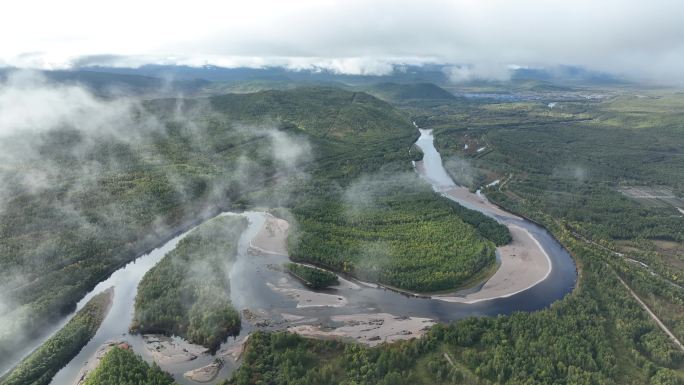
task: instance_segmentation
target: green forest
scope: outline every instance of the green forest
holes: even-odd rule
[[[476,317],[433,327],[425,338],[376,347],[306,339],[287,333],[256,333],[249,339],[242,365],[227,384],[536,384],[675,385],[684,383],[684,357],[618,281],[618,277],[631,287],[677,337],[684,340],[684,270],[681,254],[665,252],[664,246],[683,243],[684,221],[672,206],[640,202],[620,192],[627,186],[665,186],[682,197],[683,183],[681,111],[684,99],[680,94],[638,101],[630,96],[563,102],[552,111],[544,100],[503,102],[483,99],[447,98],[426,102],[402,96],[393,85],[396,107],[364,93],[327,88],[302,88],[206,98],[181,104],[174,99],[147,101],[139,116],[163,116],[163,129],[145,130],[136,144],[105,136],[94,142],[68,127],[40,135],[45,162],[64,170],[45,191],[17,191],[0,212],[0,273],[15,310],[0,317],[0,322],[38,330],[44,321],[72,309],[78,299],[100,280],[137,255],[193,224],[204,213],[264,206],[289,208],[298,226],[288,241],[292,259],[406,290],[428,292],[455,289],[492,270],[495,246],[511,241],[505,226],[436,195],[411,169],[411,162],[422,155],[411,146],[418,136],[408,117],[435,131],[435,143],[455,179],[476,188],[499,178],[500,183],[483,189],[489,198],[507,209],[533,219],[548,228],[574,256],[580,273],[576,290],[545,310],[494,317]],[[231,307],[224,275],[209,273],[198,281],[184,262],[203,260],[208,272],[216,272],[218,258],[229,259],[244,222],[228,217],[216,219],[187,236],[141,283],[133,329],[173,333],[212,348],[240,328],[239,314]],[[68,325],[60,332],[71,338],[57,349],[50,341],[28,359],[40,359],[27,366],[23,362],[4,382],[20,384],[27,378],[44,383],[94,332],[95,317],[80,328]],[[130,383],[123,369],[130,362],[140,383],[171,383],[169,378],[128,352],[120,353],[102,369],[102,383]],[[287,165],[275,149],[302,145],[306,155]],[[78,178],[84,158],[98,165],[92,180],[84,184]],[[0,354],[13,346],[13,332],[0,336]],[[419,87],[429,92],[438,96],[433,87]],[[236,231],[218,231],[224,225]]]
[[[0,385],[23,385],[27,384],[40,385],[50,384],[54,375],[65,365],[73,359],[95,334],[107,313],[111,302],[113,293],[111,289],[95,296],[80,310],[73,317],[65,326],[27,357],[4,378],[0,379]]]
[[[291,260],[313,263],[322,267],[351,274],[361,279],[380,283],[399,288],[424,292],[446,290],[456,288],[495,262],[495,246],[475,229],[460,219],[454,206],[445,199],[437,197],[415,174],[408,174],[403,177],[373,176],[351,185],[342,200],[323,197],[298,206],[293,211],[300,227],[295,243],[291,244],[290,253]]]
[[[446,325],[435,325],[425,338],[369,348],[359,344],[313,340],[286,333],[256,333],[250,338],[242,365],[227,384],[349,384],[520,384],[625,385],[634,384],[673,385],[682,383],[681,368],[684,363],[684,354],[670,342],[626,291],[619,290],[618,271],[604,262],[609,256],[574,240],[567,231],[561,231],[562,239],[575,255],[581,255],[582,281],[574,292],[548,309],[533,313],[521,312],[509,316],[469,318]]]
[[[448,166],[450,157],[465,158],[470,167],[471,188],[500,178],[503,182],[486,190],[486,194],[504,207],[537,220],[549,228],[570,251],[580,268],[580,281],[574,292],[545,310],[490,318],[472,318],[433,327],[426,338],[369,348],[362,345],[312,340],[284,333],[258,334],[248,345],[243,365],[226,384],[607,384],[630,384],[675,385],[684,383],[684,355],[655,324],[618,281],[618,276],[627,282],[681,340],[684,336],[684,292],[660,277],[665,277],[681,283],[681,272],[676,256],[668,258],[657,247],[659,240],[681,240],[682,218],[672,215],[672,207],[647,206],[629,199],[616,191],[619,184],[669,186],[681,195],[682,165],[677,157],[653,158],[655,152],[677,152],[672,143],[682,143],[678,109],[684,98],[652,100],[638,107],[630,100],[618,99],[602,103],[571,103],[563,110],[550,112],[544,104],[457,100],[449,103],[401,104],[423,124],[436,129],[436,143]],[[620,240],[641,240],[630,244],[630,255],[646,261],[659,275],[616,256],[611,250],[625,251]],[[483,155],[463,152],[464,142],[489,147]],[[627,158],[622,147],[633,149]],[[459,170],[451,169],[457,178]],[[469,215],[460,215],[466,222]]]
[[[183,101],[172,99],[146,101],[132,115],[129,127],[114,135],[105,131],[96,137],[69,126],[4,139],[10,148],[37,147],[37,152],[14,154],[16,163],[6,163],[0,171],[4,180],[20,180],[27,173],[50,176],[39,189],[21,188],[21,184],[14,184],[0,212],[0,278],[9,310],[0,316],[0,322],[17,328],[3,328],[0,338],[0,352],[7,352],[26,334],[32,334],[74,308],[75,304],[85,293],[118,268],[212,213],[262,205],[293,207],[313,194],[335,195],[334,185],[346,184],[364,172],[377,170],[389,163],[409,159],[404,150],[416,137],[405,117],[386,103],[366,94],[329,88],[300,88],[287,91],[267,91],[245,95],[229,95]],[[302,157],[294,159],[287,158],[288,151],[301,145]],[[128,141],[126,134],[137,139]]]
[[[117,347],[113,347],[102,359],[95,370],[87,376],[84,385],[170,385],[175,384],[173,378],[167,373],[161,370],[156,364],[150,365],[145,362],[142,358],[129,349],[125,349]]]
[[[80,132],[66,129],[45,133],[39,138],[30,138],[45,147],[40,160],[30,163],[34,173],[55,173],[47,188],[37,191],[27,190],[17,191],[0,213],[0,275],[5,285],[2,294],[12,310],[0,316],[0,323],[14,325],[31,334],[73,309],[76,303],[85,293],[118,268],[194,224],[200,219],[223,208],[239,209],[245,206],[244,198],[247,190],[257,185],[269,186],[269,179],[274,172],[267,146],[254,141],[265,134],[250,134],[232,129],[227,122],[190,125],[187,121],[177,122],[167,121],[164,126],[146,131],[141,121],[139,142],[127,142],[106,135],[93,139]],[[26,335],[8,327],[3,329],[0,338],[0,353],[18,342],[16,336]],[[25,171],[25,164],[16,164],[16,173]],[[238,170],[234,166],[239,158],[243,166]],[[83,170],[85,163],[94,170]],[[15,284],[14,277],[22,277]]]
[[[638,285],[643,287],[639,294],[680,339],[684,336],[682,293],[671,294],[672,284],[684,286],[684,262],[681,251],[684,231],[684,219],[677,211],[677,200],[683,197],[684,165],[681,158],[683,134],[681,123],[682,95],[664,92],[648,98],[638,98],[627,94],[596,101],[570,101],[559,104],[563,108],[551,110],[541,102],[498,103],[491,101],[460,102],[439,107],[419,108],[413,113],[434,114],[435,119],[426,119],[426,124],[433,124],[436,131],[436,146],[450,165],[449,159],[459,159],[469,165],[474,187],[498,179],[503,183],[484,189],[487,196],[499,204],[541,222],[559,224],[577,236],[613,251],[615,256],[626,257],[644,264],[621,265],[618,269],[638,278]],[[635,199],[624,192],[632,188],[665,191],[654,195],[672,195],[675,199]],[[462,150],[465,143],[476,143],[489,148],[483,155]]]
[[[683,242],[684,224],[673,206],[649,205],[647,201],[640,203],[619,192],[620,188],[627,186],[666,186],[681,196],[684,191],[684,176],[681,165],[681,157],[683,133],[681,129],[681,110],[684,100],[681,96],[668,95],[660,98],[639,99],[628,96],[615,97],[603,102],[564,102],[562,110],[551,110],[542,103],[521,102],[515,103],[474,102],[450,107],[442,107],[442,118],[451,125],[435,124],[437,148],[445,158],[459,157],[470,162],[476,180],[483,184],[494,179],[506,179],[513,173],[503,192],[496,185],[487,192],[513,210],[546,213],[573,223],[586,235],[592,238],[621,240],[639,238]],[[483,154],[473,154],[463,150],[463,144],[475,142],[489,149]],[[456,115],[448,115],[443,111],[449,111]]]
[[[179,241],[177,247],[166,255],[157,265],[148,271],[140,282],[135,301],[135,312],[131,330],[140,333],[161,333],[181,336],[191,342],[215,350],[228,336],[237,334],[240,329],[240,315],[233,307],[230,300],[230,284],[228,277],[230,267],[236,258],[239,237],[247,226],[247,218],[235,216],[221,216],[213,219],[201,225]]]
[[[320,87],[185,100],[167,99],[147,101],[134,113],[129,127],[118,135],[104,133],[95,138],[69,125],[49,131],[7,138],[12,148],[39,147],[39,151],[26,159],[17,153],[17,164],[6,164],[1,171],[5,180],[14,180],[29,172],[50,176],[49,183],[37,190],[15,188],[0,212],[0,279],[10,310],[0,316],[0,322],[34,333],[72,309],[77,301],[98,282],[135,257],[151,249],[213,212],[259,206],[292,207],[297,219],[311,228],[304,238],[313,247],[329,231],[337,232],[336,238],[349,236],[342,217],[333,230],[319,213],[330,209],[340,214],[345,191],[353,181],[365,174],[412,171],[409,161],[421,155],[418,151],[407,152],[418,135],[405,115],[386,103],[364,93]],[[410,269],[399,261],[386,283],[417,290],[453,287],[493,261],[492,246],[468,229],[460,243],[465,249],[452,256],[458,262],[475,263],[446,273],[437,285],[422,285],[426,277],[412,278]],[[437,212],[410,213],[402,225],[396,219],[408,213],[384,209],[388,217],[368,226],[365,241],[376,242],[380,251],[387,243],[388,228],[420,224],[424,235],[469,228],[457,219],[445,219],[446,205],[426,187],[423,197]],[[13,346],[24,333],[6,327],[0,336],[0,352]],[[347,257],[338,249],[333,260],[324,262],[331,268],[344,270],[343,261],[354,262],[358,254]],[[448,261],[431,258],[418,267],[419,274],[440,269]],[[399,251],[420,246],[399,240],[392,244],[393,252],[377,254],[380,260]],[[432,214],[449,223],[450,230],[444,230],[431,219]],[[300,146],[302,155],[291,160],[287,151]],[[315,263],[320,256],[299,253],[300,258]],[[407,201],[406,197],[393,196],[397,203]],[[133,141],[124,140],[125,133],[137,138]],[[394,216],[393,223],[384,221]]]

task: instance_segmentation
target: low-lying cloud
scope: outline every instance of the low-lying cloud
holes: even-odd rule
[[[448,158],[444,162],[444,167],[457,184],[470,187],[475,187],[474,184],[477,177],[477,171],[468,159],[454,155]]]
[[[505,81],[510,80],[513,68],[499,64],[470,64],[468,65],[454,65],[445,67],[444,70],[450,81],[457,83],[461,83],[479,80],[492,80]]]
[[[14,71],[4,82],[0,83],[0,138],[26,131],[37,132],[50,130],[61,126],[78,127],[89,132],[96,131],[102,133],[112,128],[112,122],[118,122],[117,126],[127,126],[130,122],[130,116],[131,102],[124,99],[112,101],[98,100],[84,88],[74,85],[67,85],[49,84],[47,80],[38,73],[31,71]],[[128,121],[120,121],[124,117]]]
[[[241,204],[256,203],[275,206],[286,200],[292,178],[307,178],[303,167],[310,162],[311,147],[306,139],[278,130],[274,123],[239,125],[229,116],[213,110],[208,102],[195,102],[193,107],[185,106],[182,101],[168,107],[169,113],[156,113],[154,103],[125,98],[103,99],[76,85],[67,86],[50,83],[34,72],[16,72],[0,84],[0,220],[2,265],[0,269],[0,353],[9,346],[6,340],[19,341],[32,313],[27,295],[46,273],[59,270],[63,266],[82,262],[77,251],[95,245],[103,239],[121,241],[122,246],[110,251],[100,250],[108,258],[122,258],[126,251],[137,252],[132,243],[137,240],[140,245],[154,244],[176,224],[167,223],[165,214],[150,219],[160,211],[155,205],[176,202],[184,207],[172,207],[172,215],[184,215],[188,221],[202,217],[202,211],[217,204],[226,207],[241,198]],[[278,194],[261,194],[252,202],[249,193],[270,188],[277,190]],[[216,134],[226,148],[213,149],[212,133]]]
[[[588,168],[584,166],[576,164],[566,164],[561,166],[555,167],[552,172],[552,176],[556,178],[565,179],[571,179],[579,182],[583,182],[587,180],[590,175]]]

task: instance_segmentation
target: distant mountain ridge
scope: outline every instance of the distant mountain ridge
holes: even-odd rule
[[[95,94],[106,97],[126,95],[141,96],[149,98],[168,97],[180,94],[187,96],[208,96],[229,93],[248,93],[272,89],[286,90],[300,87],[323,86],[360,90],[370,93],[385,100],[394,102],[414,99],[435,100],[452,100],[457,97],[459,88],[468,87],[508,89],[512,92],[526,91],[537,92],[567,91],[576,86],[609,85],[620,85],[629,84],[623,79],[612,75],[570,66],[562,66],[551,68],[520,68],[511,70],[509,80],[474,79],[464,82],[453,82],[448,75],[450,65],[396,66],[392,72],[384,75],[361,75],[343,74],[327,70],[292,70],[282,67],[246,68],[228,68],[213,66],[192,67],[181,65],[161,65],[151,64],[133,68],[90,66],[67,70],[52,70],[36,71],[51,82],[62,84],[81,84]],[[0,68],[0,80],[6,79],[17,68]]]
[[[388,103],[366,93],[346,90],[330,87],[301,87],[287,90],[268,90],[242,94],[232,93],[202,98],[185,100],[182,107],[189,112],[203,106],[210,107],[213,112],[224,114],[232,119],[247,122],[262,122],[270,120],[274,122],[296,125],[300,129],[316,137],[339,138],[355,141],[371,137],[387,135],[388,132],[400,131],[406,134],[414,131],[407,117],[400,113]],[[158,113],[173,112],[177,107],[177,99],[162,99],[150,101],[146,104]]]
[[[407,65],[395,65],[393,70],[389,73],[381,75],[365,75],[345,74],[323,69],[292,70],[282,67],[249,68],[245,67],[228,68],[209,65],[198,67],[194,67],[182,65],[167,65],[149,64],[134,68],[126,68],[99,66],[82,67],[79,69],[88,71],[147,76],[180,80],[189,80],[202,79],[214,82],[233,82],[251,80],[292,81],[336,81],[351,85],[371,84],[387,82],[394,83],[434,83],[438,85],[450,83],[449,69],[454,66],[445,64]],[[515,68],[510,70],[510,80],[537,80],[565,84],[571,83],[598,84],[604,85],[625,83],[626,81],[618,76],[575,66],[562,65],[548,68]],[[476,79],[475,82],[488,81],[485,79]]]
[[[453,100],[457,97],[435,84],[426,82],[418,83],[413,83],[403,84],[384,82],[367,87],[367,92],[382,99],[400,101],[416,99],[435,100]]]
[[[178,92],[193,92],[207,86],[210,82],[202,79],[184,80],[174,80],[133,73],[116,73],[82,70],[52,70],[48,71],[33,71],[43,77],[49,82],[60,84],[80,85],[97,95],[104,96],[133,95],[157,95],[161,93]],[[13,73],[20,70],[15,68],[0,69],[0,80],[5,80]]]

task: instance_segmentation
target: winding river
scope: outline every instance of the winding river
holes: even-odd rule
[[[470,316],[490,316],[518,311],[532,311],[541,309],[562,298],[574,288],[577,276],[574,262],[568,253],[549,232],[537,225],[507,212],[487,202],[485,198],[457,186],[443,168],[440,155],[435,148],[431,131],[423,129],[417,143],[424,153],[424,160],[416,163],[416,170],[439,193],[467,207],[481,212],[508,226],[515,226],[525,231],[542,250],[547,259],[543,264],[544,273],[541,279],[518,291],[506,293],[495,298],[484,297],[467,302],[452,299],[475,294],[489,283],[483,282],[469,289],[441,297],[417,297],[361,283],[342,280],[343,284],[335,288],[313,293],[278,267],[288,260],[287,256],[274,254],[256,255],[250,251],[250,243],[269,217],[263,212],[225,213],[219,215],[245,215],[249,220],[249,225],[240,238],[237,261],[231,266],[231,298],[235,307],[240,310],[249,309],[249,313],[243,313],[243,326],[240,335],[224,343],[216,353],[226,361],[217,378],[205,383],[213,384],[230,375],[237,365],[235,360],[226,359],[227,353],[256,328],[263,330],[280,330],[295,326],[318,325],[339,325],[340,317],[362,314],[388,314],[401,319],[408,317],[446,322]],[[70,363],[53,378],[52,385],[74,385],[85,363],[92,359],[98,348],[108,340],[115,339],[128,342],[136,352],[149,362],[154,361],[154,351],[142,336],[128,334],[137,286],[143,275],[177,244],[191,229],[123,267],[99,284],[78,303],[79,310],[92,296],[114,286],[113,305],[95,336]],[[197,353],[193,359],[160,366],[172,374],[179,384],[194,385],[198,384],[182,375],[187,371],[210,364],[216,357],[206,353]],[[302,301],[307,293],[328,300],[328,306],[316,306]],[[183,341],[175,337],[169,339],[182,345]],[[250,314],[251,320],[244,315]]]

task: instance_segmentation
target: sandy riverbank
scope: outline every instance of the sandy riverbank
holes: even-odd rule
[[[347,305],[348,301],[345,297],[337,295],[315,292],[309,290],[305,290],[273,285],[270,282],[266,284],[274,291],[281,293],[297,301],[297,308],[318,307],[343,307]]]
[[[146,351],[158,365],[164,368],[169,368],[176,364],[193,360],[205,353],[209,350],[202,346],[189,343],[180,338],[175,338],[151,334],[143,335],[144,346]]]
[[[130,348],[126,342],[118,340],[110,340],[98,348],[95,354],[86,362],[84,366],[80,371],[77,377],[75,384],[78,385],[82,385],[85,381],[87,377],[91,372],[97,368],[100,362],[109,351],[116,346],[126,349]]]
[[[541,246],[526,229],[515,225],[507,225],[513,239],[510,244],[497,248],[501,261],[501,265],[494,275],[476,292],[462,296],[444,295],[434,296],[431,298],[449,302],[473,303],[490,299],[507,297],[525,290],[544,280],[551,271],[551,260]]]
[[[250,334],[236,341],[227,348],[221,351],[219,351],[217,355],[225,359],[229,359],[235,362],[237,362],[243,354],[245,345],[248,341]]]
[[[335,328],[325,328],[313,325],[302,325],[289,327],[288,331],[312,338],[344,338],[349,339],[372,346],[382,343],[421,337],[429,327],[435,323],[432,319],[415,317],[399,317],[386,313],[377,313],[375,314],[360,314],[331,316],[331,320],[336,323],[343,323],[343,325]]]
[[[283,219],[277,218],[269,214],[265,214],[266,218],[263,226],[250,242],[250,250],[258,253],[280,255],[287,255],[287,238],[289,227],[289,223]]]
[[[427,164],[423,161],[415,161],[415,168],[417,172],[431,183],[437,192],[467,207],[495,216],[505,224],[511,233],[512,240],[510,244],[497,248],[501,263],[498,269],[476,292],[460,295],[436,295],[431,298],[449,302],[472,303],[491,299],[508,297],[525,290],[544,280],[550,274],[552,267],[551,260],[539,243],[529,231],[519,226],[509,222],[523,219],[498,207],[480,193],[473,194],[467,188],[455,185],[442,166],[441,159],[434,149],[431,143],[427,143],[424,151],[428,151],[432,157],[427,159]]]
[[[441,191],[444,195],[457,201],[461,201],[465,203],[479,208],[484,211],[488,212],[501,217],[515,219],[521,219],[520,217],[503,210],[489,201],[487,198],[481,195],[471,193],[466,187],[456,186]]]
[[[215,359],[213,362],[205,366],[188,371],[184,373],[184,377],[198,383],[204,383],[213,381],[217,376],[220,370],[223,366],[223,361],[220,359]]]

